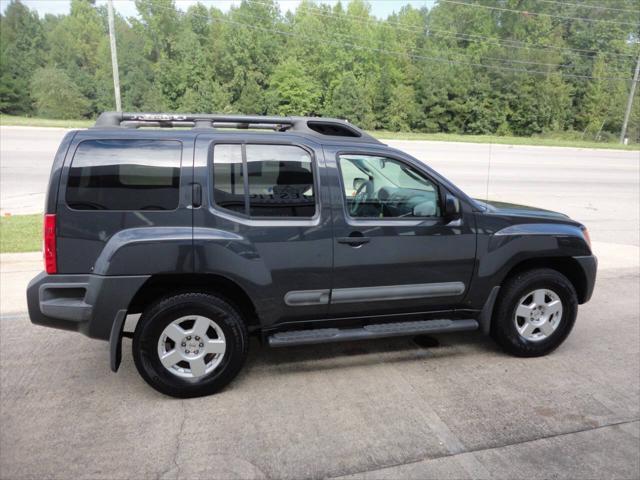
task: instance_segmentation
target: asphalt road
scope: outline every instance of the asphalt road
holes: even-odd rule
[[[490,340],[474,333],[435,336],[439,346],[424,348],[406,338],[272,350],[253,342],[247,368],[222,394],[194,400],[175,400],[157,394],[138,377],[125,339],[123,364],[117,375],[109,372],[107,344],[72,333],[33,327],[25,315],[24,287],[41,266],[38,254],[0,255],[0,479],[80,478],[223,478],[502,478],[506,479],[565,478],[640,478],[640,369],[639,160],[637,152],[492,146],[489,197],[561,210],[589,225],[601,266],[593,300],[581,307],[575,329],[564,345],[549,357],[522,360],[502,354]],[[38,211],[53,154],[62,130],[2,128],[0,145],[2,209],[9,212]],[[489,146],[423,142],[389,142],[425,160],[473,195],[485,196]]]

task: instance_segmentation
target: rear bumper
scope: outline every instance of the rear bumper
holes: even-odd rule
[[[573,257],[582,269],[585,280],[585,287],[579,298],[579,303],[582,304],[589,301],[593,293],[595,285],[597,272],[597,257],[592,255],[588,256],[579,256]]]
[[[109,340],[114,322],[123,320],[132,298],[149,276],[58,275],[49,275],[43,272],[31,280],[27,288],[27,299],[29,315],[32,323],[53,328],[76,331],[97,339]]]

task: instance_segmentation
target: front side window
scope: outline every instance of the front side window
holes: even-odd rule
[[[440,204],[437,186],[423,174],[412,167],[398,160],[379,156],[363,155],[340,155],[339,162],[343,183],[343,191],[347,210],[350,216],[356,218],[420,218],[440,216]]]
[[[78,210],[172,210],[178,208],[181,153],[183,149],[179,141],[151,140],[84,140],[79,145],[71,162],[66,192],[66,201],[69,207]]]
[[[285,145],[269,145],[247,144],[243,149],[241,145],[231,145],[217,144],[214,148],[213,158],[214,190],[214,201],[220,207],[246,214],[251,217],[294,217],[311,218],[316,212],[316,201],[314,191],[314,176],[311,155],[300,147]],[[247,178],[248,191],[245,193],[244,180],[245,174]]]

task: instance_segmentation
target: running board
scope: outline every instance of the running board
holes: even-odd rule
[[[479,325],[477,321],[472,319],[463,320],[427,320],[395,323],[373,324],[358,328],[343,329],[333,328],[289,331],[272,334],[268,338],[268,344],[272,347],[280,347],[348,341],[425,334],[465,331],[478,329]]]

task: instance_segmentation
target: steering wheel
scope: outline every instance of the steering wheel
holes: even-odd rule
[[[361,205],[366,201],[372,197],[373,191],[373,182],[369,180],[363,183],[359,186],[357,190],[350,208],[350,214],[355,217],[356,216]]]

